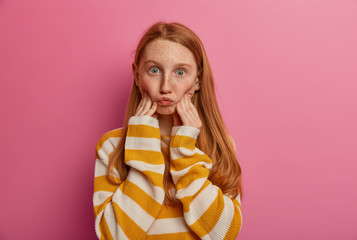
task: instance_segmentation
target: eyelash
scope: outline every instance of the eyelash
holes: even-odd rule
[[[184,74],[182,75],[178,75],[180,76],[184,76],[186,73],[187,72],[183,69],[179,69],[175,72],[177,73],[179,71],[183,71]]]
[[[150,73],[153,74],[157,74],[152,72],[152,69],[156,69],[159,71],[157,73],[159,73],[160,71],[158,67],[150,67],[149,70]],[[177,73],[179,71],[183,71],[184,74],[183,75],[179,75],[179,74],[177,75],[181,77],[184,76],[186,73],[187,72],[183,69],[179,69],[175,72]]]
[[[156,74],[152,72],[152,69],[156,68],[158,71],[159,72],[160,72],[159,68],[155,67],[150,67],[149,70],[150,73],[154,74]]]

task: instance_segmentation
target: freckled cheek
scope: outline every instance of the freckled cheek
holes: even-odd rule
[[[141,93],[145,90],[151,95],[152,90],[153,86],[153,84],[151,80],[147,78],[143,77],[141,77],[139,83],[139,88]]]
[[[188,89],[184,92],[186,93],[190,92],[188,93],[194,93],[195,89],[195,83],[191,83],[193,84],[189,84],[186,89]]]
[[[151,85],[147,83],[148,82],[142,81],[142,82],[140,86],[142,90],[148,90],[149,87]]]
[[[179,92],[179,96],[180,102],[186,93],[190,93],[193,94],[194,92],[194,85],[190,85],[192,84],[188,85],[187,85],[183,87],[181,87],[181,90]]]

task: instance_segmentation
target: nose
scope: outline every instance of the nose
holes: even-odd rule
[[[171,93],[171,79],[170,75],[165,74],[162,79],[161,82],[160,89],[160,93],[163,94]]]

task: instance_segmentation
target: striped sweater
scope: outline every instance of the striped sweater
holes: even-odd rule
[[[118,172],[114,173],[121,185],[112,185],[107,181],[106,176],[109,158],[117,145],[124,132],[122,128],[116,129],[105,133],[98,142],[96,148],[96,154],[94,188],[93,202],[95,219],[95,230],[99,239],[168,239],[172,240],[191,239],[235,239],[240,231],[242,224],[242,217],[240,196],[234,199],[223,194],[220,188],[210,182],[207,177],[212,166],[212,162],[210,158],[195,146],[200,129],[188,126],[173,126],[168,147],[161,139],[158,119],[148,116],[138,117],[134,116],[129,119],[125,145],[124,161],[130,168],[126,181],[121,181]],[[165,169],[165,158],[169,158],[170,164],[170,171],[175,188],[176,198],[180,200],[181,205],[177,207],[164,204],[165,194],[163,184],[163,177]]]

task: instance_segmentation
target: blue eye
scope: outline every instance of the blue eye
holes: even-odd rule
[[[180,76],[184,76],[185,75],[185,71],[181,69],[179,70],[177,70],[176,73]]]
[[[159,73],[159,69],[156,67],[152,67],[152,69],[151,67],[149,71],[154,74],[155,74]]]

